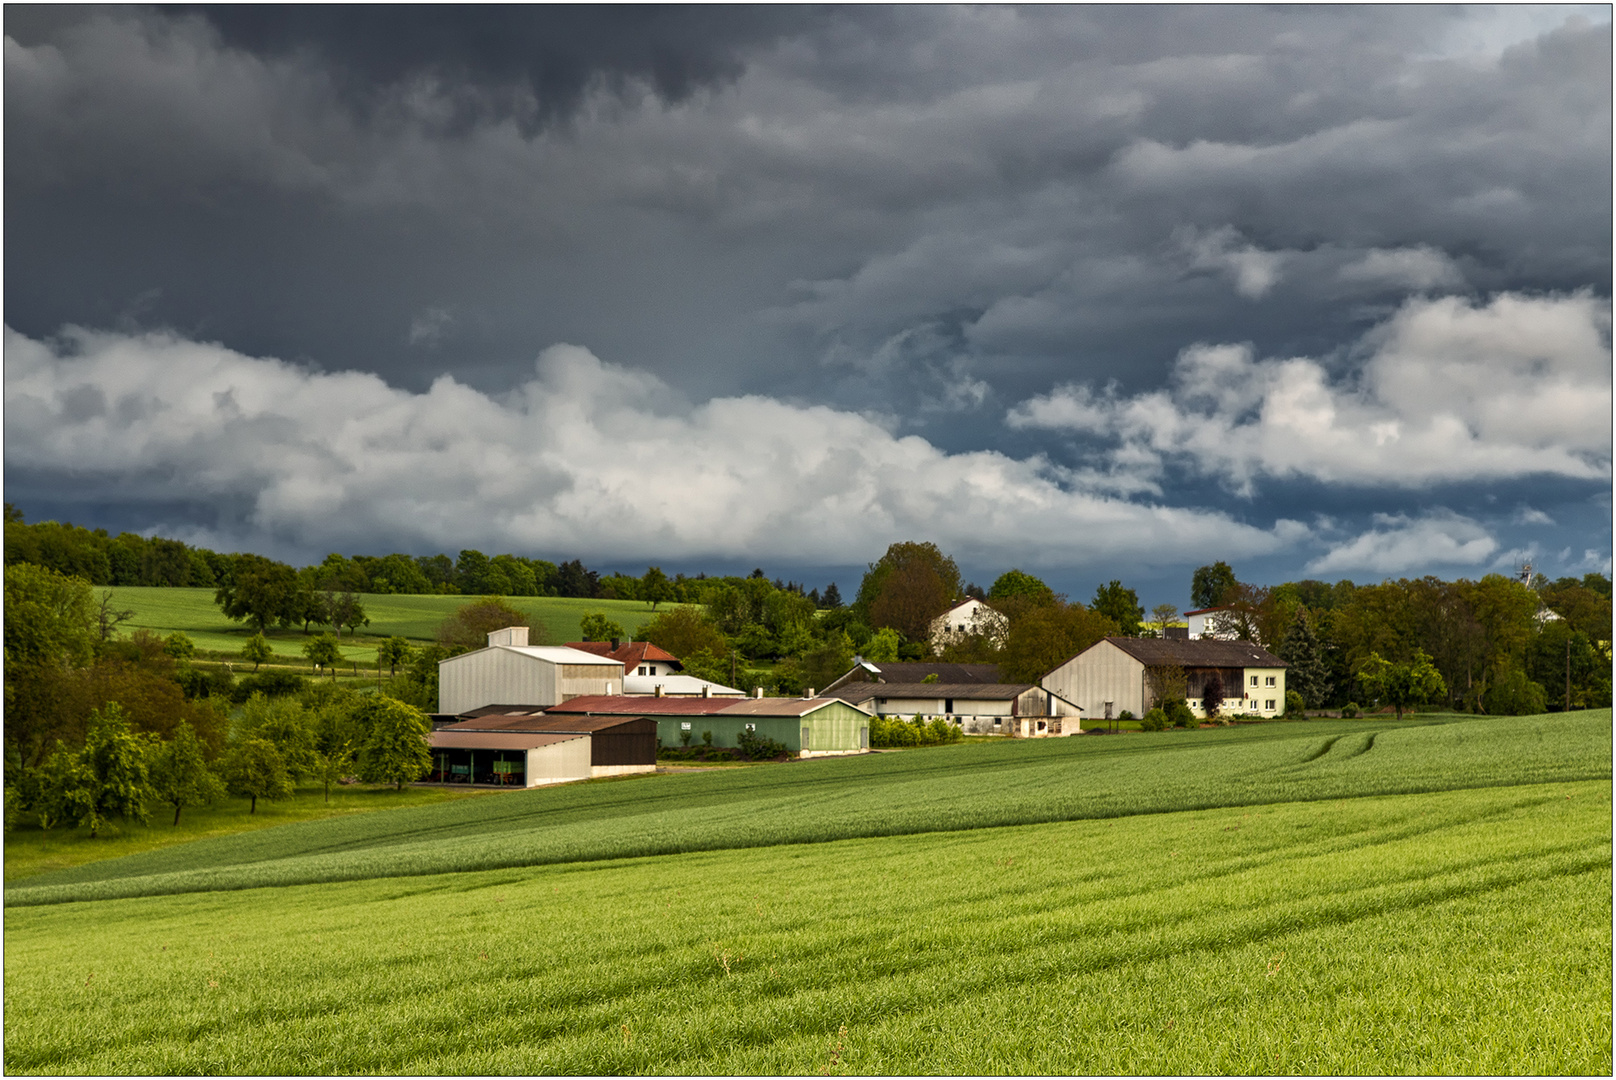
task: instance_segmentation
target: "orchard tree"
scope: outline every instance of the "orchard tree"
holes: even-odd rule
[[[396,676],[397,668],[399,664],[408,662],[412,651],[406,638],[395,636],[384,640],[378,648],[378,666],[384,664],[388,665],[390,676]]]
[[[253,663],[256,672],[261,664],[273,658],[273,651],[264,635],[260,632],[255,634],[245,643],[240,652],[241,657],[245,660]]]
[[[331,634],[322,634],[309,640],[303,645],[302,652],[308,658],[315,669],[330,669],[334,679],[335,675],[334,666],[342,660],[339,644]]]
[[[1166,639],[1168,629],[1176,625],[1180,614],[1179,609],[1174,605],[1169,603],[1157,604],[1152,610],[1150,625],[1155,629],[1159,638]]]
[[[1372,651],[1357,673],[1358,680],[1368,694],[1381,702],[1395,706],[1398,721],[1402,719],[1405,708],[1446,695],[1446,684],[1431,662],[1431,657],[1421,650],[1416,650],[1411,661],[1393,664]]]
[[[165,639],[163,649],[165,654],[177,661],[185,661],[194,657],[196,650],[194,642],[183,632],[176,631]]]
[[[249,814],[255,814],[257,799],[262,798],[273,801],[292,797],[295,789],[283,758],[272,742],[266,739],[253,737],[244,739],[228,750],[221,761],[221,775],[229,794],[251,799]]]
[[[359,774],[364,781],[376,783],[394,782],[400,792],[404,783],[417,781],[430,769],[432,762],[429,746],[431,727],[421,711],[403,702],[388,697],[372,697],[359,704],[354,713],[354,723],[363,734],[357,755]]]
[[[45,816],[88,826],[92,839],[109,817],[148,821],[147,802],[152,796],[149,765],[150,737],[133,734],[119,703],[112,702],[91,714],[85,746],[74,752],[60,743],[46,766],[37,800]]]
[[[157,799],[175,807],[173,826],[178,826],[182,807],[212,803],[223,794],[223,785],[207,766],[200,741],[189,724],[182,721],[170,741],[158,745],[152,756],[150,771],[152,788]]]

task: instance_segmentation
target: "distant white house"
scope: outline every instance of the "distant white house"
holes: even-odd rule
[[[568,647],[527,645],[528,627],[512,627],[489,633],[487,648],[445,659],[439,663],[439,714],[459,714],[490,705],[503,704],[550,707],[577,696],[622,694],[624,666],[617,660]]]
[[[1004,615],[977,599],[968,598],[933,620],[931,628],[931,643],[935,650],[973,635],[984,635],[1001,644],[1008,630],[1008,621]]]

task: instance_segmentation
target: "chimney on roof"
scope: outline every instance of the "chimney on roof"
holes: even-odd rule
[[[514,626],[487,633],[488,646],[492,647],[497,645],[528,646],[529,628],[525,626]]]
[[[754,689],[754,693],[753,695],[755,699],[761,699],[763,696],[763,688],[760,686]]]
[[[701,692],[701,697],[706,698],[711,698],[711,685],[704,683]]]
[[[612,638],[610,642],[612,651],[616,651],[620,648],[621,638]]]
[[[807,688],[803,695],[803,699],[812,699],[815,695],[815,688]]]
[[[654,696],[658,698],[664,697],[664,688],[663,684],[656,684],[654,691]]]

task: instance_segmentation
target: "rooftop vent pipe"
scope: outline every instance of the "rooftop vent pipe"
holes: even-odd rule
[[[763,697],[763,687],[756,687],[753,694],[754,698],[759,699]]]
[[[706,698],[711,698],[711,684],[703,684],[701,692],[701,697]]]
[[[658,698],[664,697],[664,688],[663,684],[656,684],[654,691],[654,696]]]

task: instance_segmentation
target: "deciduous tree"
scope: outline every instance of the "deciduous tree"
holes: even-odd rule
[[[265,636],[260,632],[253,635],[243,646],[240,653],[243,660],[253,663],[255,672],[261,664],[273,658],[273,651]]]
[[[544,627],[531,625],[528,616],[508,603],[501,596],[489,596],[462,606],[439,626],[437,636],[438,643],[447,648],[481,648],[487,645],[487,635],[497,630],[518,626],[528,626],[530,644],[542,644],[545,639]]]
[[[208,767],[201,743],[189,724],[182,722],[176,729],[172,739],[154,747],[150,768],[152,790],[157,799],[176,808],[173,825],[177,826],[183,807],[211,803],[224,794],[223,785]]]
[[[250,815],[255,813],[257,799],[262,798],[273,801],[291,797],[295,789],[281,754],[269,740],[260,738],[247,738],[231,747],[221,760],[221,775],[229,794],[250,799]]]
[[[584,641],[594,641],[607,642],[627,638],[626,632],[620,624],[610,619],[603,613],[585,613],[580,622],[580,632]]]
[[[1221,560],[1210,565],[1201,567],[1194,571],[1192,578],[1191,601],[1196,609],[1212,608],[1221,604],[1225,593],[1237,584],[1236,576],[1229,564]]]
[[[419,780],[432,765],[428,741],[431,731],[430,724],[418,709],[392,698],[374,697],[363,702],[354,712],[355,724],[363,734],[356,758],[360,777],[368,782],[382,783],[393,782],[400,791],[404,783]]]
[[[1383,703],[1393,705],[1400,721],[1406,708],[1429,701],[1446,693],[1446,686],[1440,674],[1431,663],[1431,658],[1421,650],[1416,650],[1412,659],[1401,664],[1388,661],[1372,652],[1357,673],[1358,680],[1367,692]]]
[[[411,654],[411,647],[406,639],[402,637],[394,636],[384,640],[378,648],[378,666],[385,664],[389,667],[389,676],[396,676],[398,665],[407,662]]]

